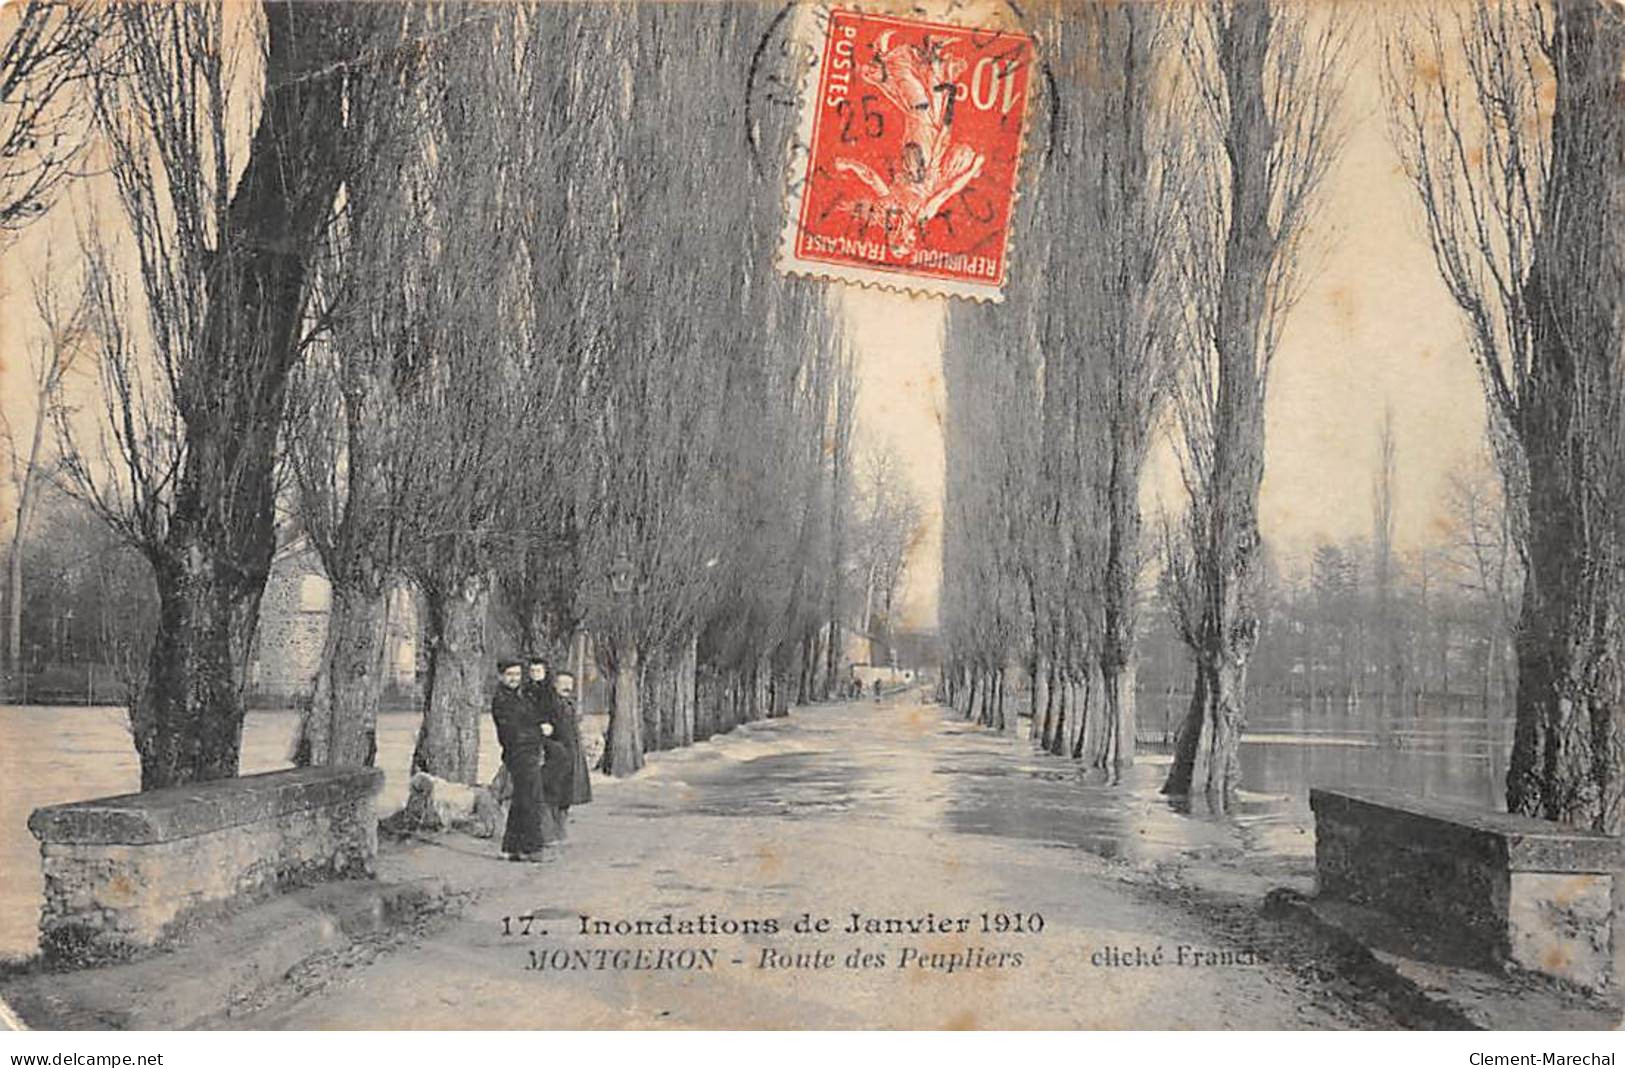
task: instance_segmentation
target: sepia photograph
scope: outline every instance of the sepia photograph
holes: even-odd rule
[[[1625,1],[1561,0],[9,0],[0,3],[0,848],[0,1046],[56,1053],[10,1064],[159,1064],[178,1046],[81,1044],[63,1032],[214,1032],[208,1058],[327,1059],[313,1046],[226,1044],[218,1032],[1072,1032],[1321,1032],[1313,1046],[1259,1045],[1250,1064],[1304,1063],[1356,1032],[1523,1032],[1451,1047],[1427,1063],[1614,1065],[1625,1015]],[[415,1062],[536,1055],[491,1034],[468,1047],[396,1044],[351,1056]]]

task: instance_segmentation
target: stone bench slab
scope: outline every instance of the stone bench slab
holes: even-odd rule
[[[51,806],[34,810],[28,821],[29,831],[43,843],[72,843],[78,845],[144,845],[168,842],[238,826],[274,820],[298,812],[342,804],[374,796],[383,786],[384,772],[377,768],[321,768],[278,771]]]
[[[1426,925],[1469,957],[1493,966],[1507,962],[1597,991],[1616,986],[1618,939],[1614,931],[1625,897],[1620,883],[1625,872],[1625,842],[1595,831],[1377,788],[1310,791],[1316,823],[1316,873],[1321,897],[1377,907],[1399,921]]]
[[[1511,872],[1576,873],[1604,874],[1625,869],[1625,841],[1588,829],[1566,826],[1521,815],[1492,812],[1457,803],[1426,798],[1380,788],[1335,789],[1311,789],[1311,807],[1317,816],[1382,830],[1422,850],[1431,846],[1472,854],[1487,861],[1498,862]]]

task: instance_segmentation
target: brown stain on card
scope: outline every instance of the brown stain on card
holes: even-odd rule
[[[757,874],[765,878],[774,879],[783,871],[784,865],[783,859],[776,848],[770,844],[765,844],[757,847],[754,854]]]
[[[1351,287],[1347,284],[1334,286],[1329,292],[1327,299],[1331,305],[1341,329],[1349,334],[1357,330],[1359,320],[1358,302]]]

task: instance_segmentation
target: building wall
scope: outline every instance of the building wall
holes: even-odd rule
[[[308,692],[320,664],[331,600],[331,588],[316,552],[303,542],[294,542],[280,550],[273,563],[262,600],[254,653],[249,670],[250,695],[260,700],[292,701]],[[386,658],[386,689],[415,694],[417,685],[418,615],[414,598],[406,588],[397,588],[390,596]]]
[[[249,675],[250,693],[261,698],[288,699],[307,692],[316,673],[325,636],[330,587],[321,570],[317,554],[307,547],[295,545],[281,550],[273,562],[260,606],[260,615]]]

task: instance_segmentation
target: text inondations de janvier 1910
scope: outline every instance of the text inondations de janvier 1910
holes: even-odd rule
[[[766,972],[821,971],[899,971],[950,975],[1021,968],[1032,964],[1043,943],[1045,917],[1038,911],[925,912],[895,915],[848,910],[837,913],[802,911],[780,916],[735,916],[712,913],[626,917],[510,915],[499,917],[500,935],[523,947],[522,967],[537,972],[651,971],[706,972],[736,967]],[[1165,962],[1183,967],[1254,964],[1260,959],[1254,950],[1177,945],[1167,949],[1105,946],[1051,948],[1068,955],[1077,954],[1094,967],[1122,967],[1135,960],[1154,967]]]

